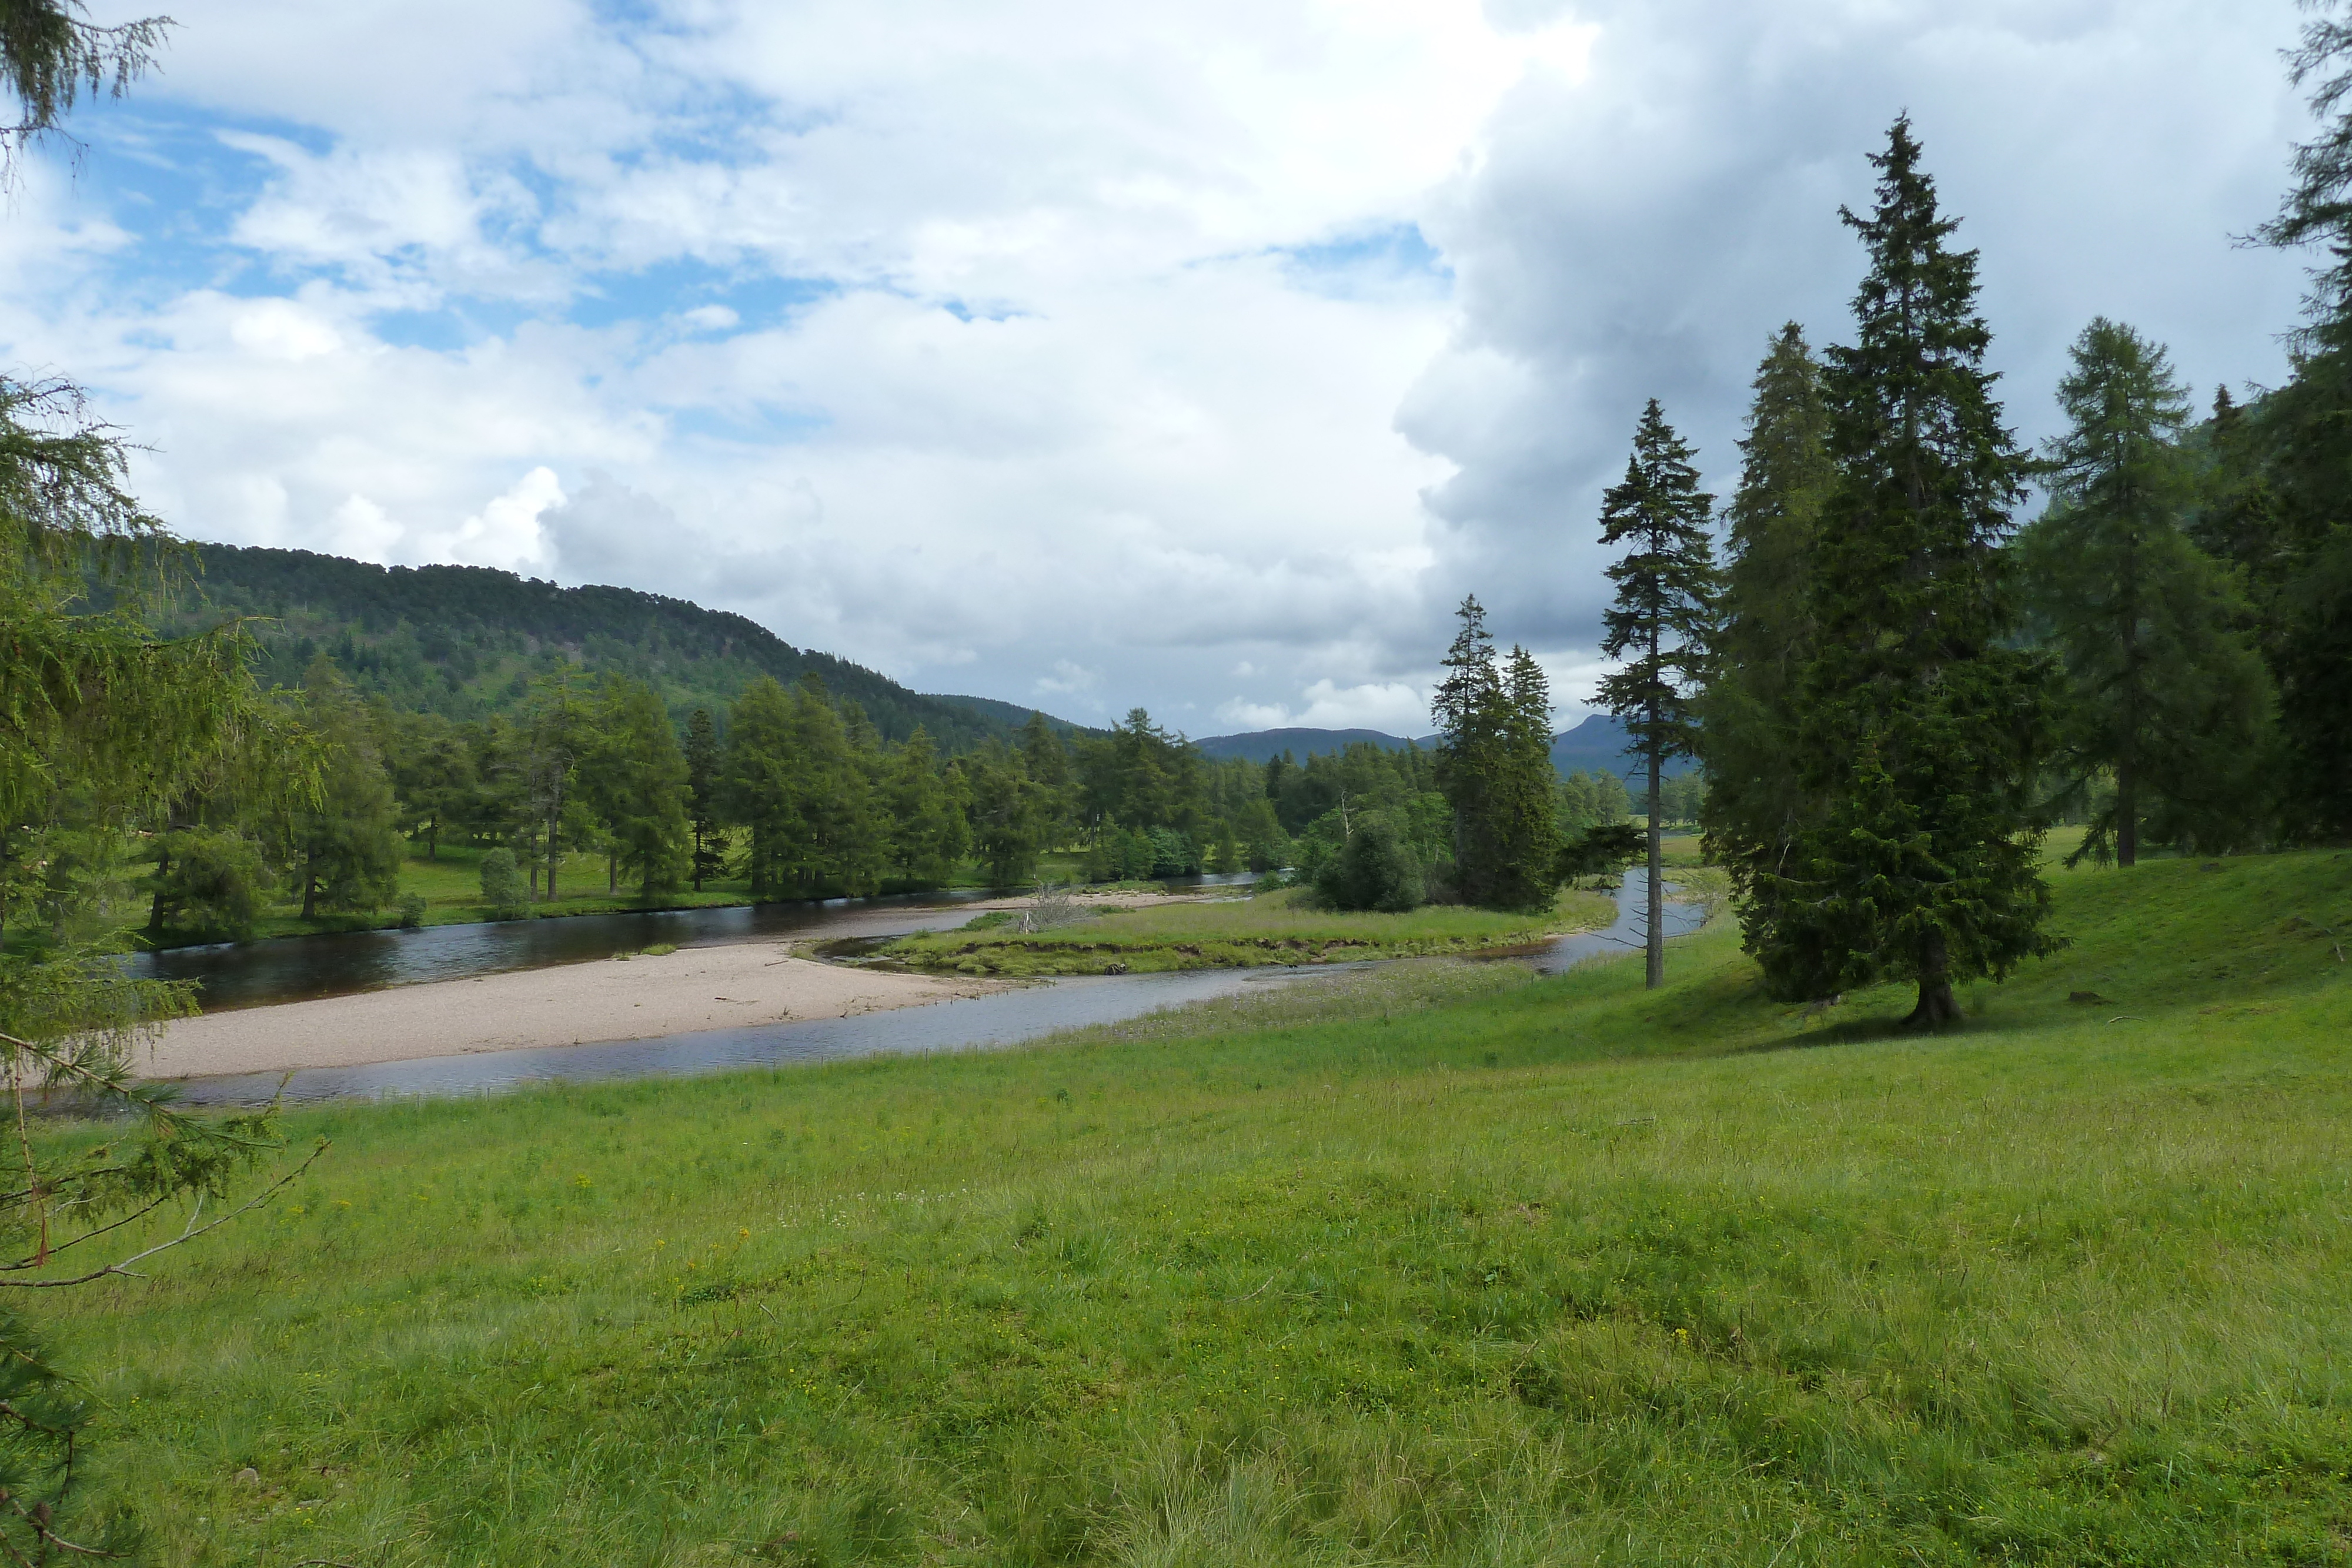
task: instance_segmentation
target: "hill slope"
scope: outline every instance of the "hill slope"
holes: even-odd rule
[[[1351,744],[1367,743],[1399,751],[1410,744],[1406,739],[1375,730],[1292,727],[1208,737],[1196,742],[1211,758],[1241,758],[1261,764],[1286,751],[1302,762],[1307,756],[1338,753]],[[1626,740],[1622,722],[1608,715],[1591,715],[1574,728],[1555,737],[1551,754],[1555,768],[1562,776],[1578,771],[1628,773],[1633,762],[1625,753]],[[1695,766],[1688,758],[1671,759],[1664,770],[1666,778],[1680,778]],[[1436,737],[1421,737],[1411,742],[1425,749],[1434,747]]]
[[[814,673],[835,696],[857,703],[887,737],[902,740],[919,725],[947,751],[965,751],[991,735],[1009,735],[1026,720],[1029,711],[988,699],[926,695],[834,654],[794,647],[744,616],[636,590],[602,586],[567,588],[497,570],[457,566],[389,568],[301,550],[202,545],[201,599],[180,612],[176,630],[214,622],[225,613],[270,618],[261,632],[264,682],[294,685],[315,656],[324,653],[364,691],[404,707],[467,718],[506,709],[521,700],[532,677],[568,661],[593,674],[618,672],[652,683],[677,713],[706,706],[718,714],[758,674],[790,684]]]

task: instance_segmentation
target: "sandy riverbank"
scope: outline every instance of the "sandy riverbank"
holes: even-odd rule
[[[746,943],[409,986],[351,996],[246,1009],[175,1021],[137,1065],[143,1076],[163,1078],[270,1071],[655,1037],[693,1030],[869,1012],[975,996],[1001,988],[985,981],[864,971],[793,957],[784,943]]]

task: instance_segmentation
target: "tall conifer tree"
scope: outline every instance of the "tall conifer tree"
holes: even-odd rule
[[[2048,446],[2052,507],[2017,542],[2021,576],[2037,626],[2061,653],[2068,687],[2062,729],[2066,760],[2079,789],[2099,775],[2113,779],[2114,800],[2094,815],[2084,852],[2134,865],[2145,825],[2158,839],[2217,851],[2258,838],[2272,699],[2266,671],[2239,625],[2246,612],[2226,573],[2191,542],[2182,525],[2195,494],[2195,476],[2181,442],[2189,406],[2162,350],[2126,327],[2099,318],[2079,336],[2058,395],[2071,428]]]
[[[1622,721],[1645,777],[1647,868],[1647,985],[1655,988],[1664,980],[1663,771],[1666,760],[1693,754],[1697,740],[1692,698],[1704,678],[1716,580],[1710,529],[1712,497],[1700,490],[1692,451],[1665,421],[1654,397],[1641,415],[1625,478],[1603,495],[1601,543],[1627,546],[1627,554],[1607,570],[1619,592],[1604,617],[1603,655],[1624,663],[1600,685],[1601,704]]]
[[[1449,672],[1433,699],[1433,716],[1438,729],[1437,780],[1454,816],[1454,873],[1458,892],[1470,904],[1500,908],[1531,908],[1549,904],[1557,888],[1558,831],[1553,805],[1553,771],[1549,758],[1551,705],[1542,671],[1523,648],[1513,648],[1507,667],[1499,665],[1483,608],[1473,594],[1456,611],[1462,626],[1444,662]]]
[[[2345,462],[2346,428],[2352,425],[2352,19],[2339,2],[2320,5],[2291,61],[2293,80],[2309,86],[2319,132],[2295,151],[2294,187],[2262,238],[2279,246],[2321,246],[2330,260],[2315,269],[2309,322],[2298,338],[2293,380],[2267,400],[2263,413],[2280,516],[2284,559],[2272,650],[2288,756],[2290,829],[2308,837],[2352,837],[2352,465]]]
[[[751,681],[730,707],[719,787],[730,821],[746,830],[748,842],[744,858],[753,901],[782,897],[787,885],[786,852],[793,830],[793,706],[791,697],[772,677],[762,674]]]
[[[2004,646],[2013,618],[1996,549],[2009,530],[2027,460],[2002,424],[1984,358],[1990,334],[1977,312],[1976,253],[1949,248],[1956,221],[1941,215],[1906,118],[1893,126],[1871,214],[1841,214],[1866,245],[1871,266],[1855,299],[1856,342],[1831,350],[1824,387],[1837,479],[1824,509],[1810,597],[1816,643],[1800,679],[1799,785],[1823,808],[1792,837],[1784,865],[1742,868],[1762,893],[1747,910],[1747,941],[1780,995],[1819,998],[1890,977],[1916,980],[1919,995],[1910,1023],[1929,1028],[1958,1019],[1954,981],[2004,974],[2023,957],[2053,950],[2032,786],[2050,744],[2047,662]]]
[[[659,694],[652,686],[625,676],[609,677],[599,717],[600,743],[594,760],[598,776],[595,793],[613,854],[614,873],[626,870],[635,874],[643,899],[675,888],[690,868],[692,830],[688,810],[690,771]]]
[[[1698,753],[1707,777],[1701,818],[1710,859],[1729,868],[1744,908],[1764,896],[1749,871],[1783,864],[1784,851],[1809,809],[1796,766],[1797,677],[1812,655],[1810,584],[1822,509],[1836,473],[1828,453],[1828,413],[1822,395],[1822,369],[1797,323],[1790,322],[1776,336],[1754,380],[1739,489],[1727,507],[1728,553],[1711,643],[1707,686],[1699,698]]]

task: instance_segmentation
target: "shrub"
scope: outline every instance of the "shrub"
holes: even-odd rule
[[[415,928],[422,925],[427,907],[427,900],[422,895],[414,892],[403,894],[397,903],[399,925],[404,928]]]
[[[523,881],[514,854],[510,849],[501,847],[488,852],[481,861],[479,872],[483,902],[489,909],[493,918],[507,919],[519,917],[525,910]]]
[[[1319,865],[1314,877],[1318,894],[1334,909],[1401,913],[1416,908],[1426,897],[1424,873],[1419,857],[1386,818],[1374,812],[1359,816],[1342,847]]]
[[[156,925],[180,928],[197,936],[236,940],[250,936],[263,909],[270,881],[257,843],[234,831],[196,829],[172,832],[162,841],[155,904]]]

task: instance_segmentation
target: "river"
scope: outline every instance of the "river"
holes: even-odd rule
[[[839,1060],[888,1053],[912,1054],[1012,1045],[1065,1030],[1120,1021],[1154,1011],[1331,971],[1320,966],[1310,968],[1208,969],[1139,976],[1066,977],[977,998],[860,1016],[698,1031],[656,1039],[410,1060],[353,1067],[180,1081],[182,1102],[199,1105],[252,1105],[279,1095],[287,1102],[493,1092],[539,1082],[692,1074]],[[691,916],[748,915],[731,937],[697,922],[691,940],[713,942],[783,933],[835,938],[950,927],[969,916],[940,903],[840,900],[841,907],[803,905],[680,913]],[[1552,973],[1594,956],[1639,949],[1643,903],[1631,878],[1617,894],[1618,918],[1608,929],[1565,937],[1512,958]],[[457,949],[431,947],[428,930],[393,936],[418,949],[383,962],[410,978],[439,978],[487,970],[421,968],[420,964],[457,964]],[[678,936],[621,940],[616,927],[600,953],[590,937],[565,951],[584,961]],[[1667,904],[1668,936],[1686,935],[1704,915],[1694,904]],[[358,971],[359,960],[339,953],[322,962],[322,973],[346,977]],[[493,940],[473,961],[506,954],[505,969],[532,966]],[[667,915],[576,916],[577,923],[669,920]],[[796,912],[799,924],[761,924],[770,910]],[[299,988],[278,990],[278,998],[340,993]],[[281,957],[281,985],[311,983],[290,974]],[[299,944],[350,942],[340,936],[299,939]],[[448,932],[492,932],[498,927],[444,927]],[[575,921],[550,920],[515,925],[563,925]]]

